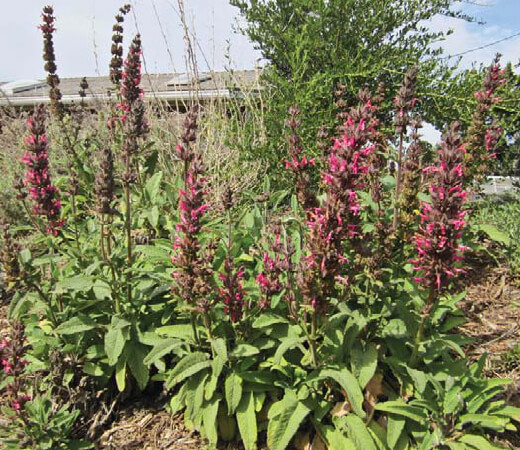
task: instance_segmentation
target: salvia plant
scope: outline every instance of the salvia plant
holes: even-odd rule
[[[479,97],[481,130],[465,132],[457,122],[451,124],[435,150],[435,162],[426,165],[420,138],[421,119],[415,114],[417,70],[409,70],[394,102],[395,112],[391,122],[380,112],[385,90],[381,87],[375,95],[362,88],[353,107],[340,102],[342,123],[332,140],[325,129],[319,136],[321,154],[308,155],[299,136],[302,113],[294,104],[285,125],[289,139],[283,165],[293,190],[273,191],[267,177],[261,195],[244,202],[230,186],[212,186],[198,129],[206,109],[192,105],[177,140],[169,143],[176,177],[167,182],[154,163],[154,150],[141,83],[141,38],[135,36],[122,63],[122,21],[129,8],[123,7],[116,19],[111,72],[118,101],[102,124],[105,140],[97,133],[71,136],[67,127],[62,140],[47,139],[46,107],[38,106],[29,118],[24,160],[26,175],[17,188],[34,232],[21,248],[6,229],[1,261],[14,286],[9,312],[14,332],[0,343],[8,416],[17,425],[5,432],[14,448],[35,439],[42,448],[67,448],[76,418],[90,412],[84,405],[75,407],[42,391],[91,389],[92,407],[99,410],[99,403],[155,395],[172,414],[182,414],[187,428],[198,430],[212,449],[220,442],[241,440],[247,450],[265,446],[274,450],[288,448],[297,440],[315,448],[346,449],[400,449],[415,448],[494,449],[493,435],[517,428],[520,410],[506,404],[500,395],[507,380],[483,377],[485,358],[471,363],[464,350],[469,341],[455,328],[465,320],[457,304],[464,296],[463,277],[470,220],[467,187],[480,151],[490,152],[498,134],[485,118],[501,75],[493,68]],[[71,141],[69,156],[51,178],[52,147]],[[53,22],[46,7],[44,22],[47,42],[52,42]],[[43,380],[38,387],[28,385],[26,376],[36,374]],[[213,191],[221,192],[220,205],[209,200]],[[77,120],[63,109],[63,124]],[[390,170],[392,160],[398,160],[397,171]],[[78,183],[70,185],[72,171]]]

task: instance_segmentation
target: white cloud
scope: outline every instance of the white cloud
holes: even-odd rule
[[[510,61],[516,64],[520,56],[520,36],[490,45],[492,43],[507,38],[515,33],[515,31],[506,27],[501,27],[497,25],[480,25],[463,21],[459,19],[448,18],[439,16],[434,18],[431,23],[434,30],[445,31],[452,29],[455,31],[440,44],[444,49],[446,55],[457,55],[463,53],[460,68],[463,69],[469,68],[473,65],[489,65],[497,52],[503,54],[502,61],[504,63]]]

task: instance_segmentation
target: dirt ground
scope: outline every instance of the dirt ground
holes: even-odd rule
[[[466,314],[467,322],[460,327],[460,331],[475,340],[468,350],[470,357],[477,359],[484,353],[488,354],[485,371],[488,376],[509,378],[513,380],[504,394],[509,404],[520,407],[520,352],[514,358],[514,348],[520,344],[520,284],[518,279],[512,279],[507,268],[493,266],[479,262],[467,274],[467,295],[459,305]],[[190,450],[203,448],[204,444],[197,433],[186,429],[183,424],[182,415],[172,417],[165,411],[141,402],[136,404],[129,403],[115,412],[115,420],[99,435],[95,446],[100,449],[139,449],[146,450],[179,449]],[[496,436],[497,443],[509,448],[520,448],[520,437],[517,432]],[[7,307],[0,307],[0,331],[2,335],[8,326],[6,318]],[[239,447],[226,446],[220,448],[231,450]]]

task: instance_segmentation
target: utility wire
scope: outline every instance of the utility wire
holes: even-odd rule
[[[501,39],[492,42],[472,49],[452,55],[447,56],[439,59],[448,59],[465,55],[479,50],[484,49],[505,41],[509,40],[518,36],[520,36],[520,32],[518,32],[511,35]]]

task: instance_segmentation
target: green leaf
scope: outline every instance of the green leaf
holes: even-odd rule
[[[347,428],[347,433],[350,438],[354,443],[357,449],[370,450],[377,450],[376,444],[372,438],[368,429],[363,421],[358,416],[353,414],[348,414],[344,419],[345,424]]]
[[[112,295],[112,292],[110,286],[105,282],[101,280],[96,280],[93,286],[93,291],[96,298],[96,299],[101,300],[110,299]]]
[[[497,431],[504,431],[506,426],[510,421],[506,418],[500,417],[483,414],[464,414],[459,417],[459,422],[462,426],[469,423],[474,424],[490,429]]]
[[[421,424],[423,424],[427,419],[425,412],[420,408],[407,404],[401,400],[395,400],[376,404],[375,409],[377,410],[395,414],[401,416],[406,417]]]
[[[116,385],[117,385],[119,392],[123,392],[125,390],[126,384],[126,360],[123,354],[123,357],[119,359],[116,365],[115,370]]]
[[[383,328],[382,333],[382,337],[404,338],[407,334],[407,330],[405,322],[401,319],[391,319],[385,327]]]
[[[172,338],[177,338],[183,340],[194,340],[193,334],[193,330],[191,324],[178,324],[174,325],[159,327],[155,330],[157,334]]]
[[[361,418],[365,418],[366,414],[363,408],[363,403],[364,399],[362,391],[357,380],[351,372],[345,368],[339,371],[337,370],[329,370],[331,369],[324,370],[320,373],[320,377],[330,378],[337,382],[345,392],[354,412]]]
[[[499,408],[500,409],[494,410],[493,409],[493,414],[498,415],[505,416],[520,423],[520,408],[508,405],[504,405]]]
[[[358,450],[355,445],[353,441],[349,438],[342,432],[340,430],[330,426],[323,425],[317,421],[313,420],[314,427],[315,427],[325,443],[328,449],[333,450]]]
[[[234,357],[243,357],[252,356],[257,354],[261,352],[259,350],[257,347],[247,344],[238,344],[233,350],[230,354]]]
[[[408,367],[406,367],[407,370],[414,383],[414,385],[419,393],[424,393],[428,380],[427,376],[424,372]]]
[[[154,346],[148,355],[145,357],[143,362],[148,366],[154,363],[161,358],[169,353],[174,349],[179,347],[183,344],[180,340],[173,338],[168,338]]]
[[[159,171],[149,178],[146,183],[145,188],[150,200],[154,203],[156,203],[154,201],[156,198],[158,194],[163,174],[163,172]]]
[[[466,434],[457,440],[475,449],[482,450],[491,450],[499,449],[503,448],[492,445],[486,438],[478,435]]]
[[[242,378],[233,371],[227,378],[225,382],[225,390],[226,400],[228,407],[228,415],[232,415],[235,411],[238,406],[240,401],[242,397]]]
[[[226,343],[222,337],[211,342],[216,356],[211,363],[212,372],[210,380],[206,386],[205,398],[208,400],[212,398],[217,386],[219,378],[225,364],[228,360],[227,350]]]
[[[171,262],[171,254],[172,254],[171,250],[162,247],[151,245],[136,245],[135,250],[142,254],[150,260],[153,261],[158,261]]]
[[[147,211],[147,216],[149,223],[153,226],[151,227],[157,228],[159,220],[159,211],[158,207],[155,205]]]
[[[267,444],[270,450],[284,450],[298,430],[299,427],[311,410],[303,403],[299,401],[295,393],[291,391],[286,391],[284,398],[280,401],[272,405],[269,415],[269,419],[267,434]]]
[[[509,236],[505,233],[499,230],[496,226],[489,224],[477,224],[473,225],[476,230],[484,232],[491,240],[501,243],[507,246],[512,245]]]
[[[176,366],[170,371],[168,378],[166,382],[166,387],[169,389],[190,376],[197,373],[202,370],[211,366],[211,361],[208,360],[208,354],[200,352],[196,352],[186,356],[178,362]]]
[[[147,347],[139,343],[129,341],[126,346],[125,352],[128,365],[133,376],[136,380],[141,391],[144,390],[148,384],[149,376],[149,369],[143,362],[147,352]]]
[[[387,423],[387,443],[389,448],[392,449],[396,448],[398,442],[406,424],[406,420],[400,416],[396,416],[390,413],[387,418],[388,422]]]
[[[262,314],[255,319],[252,325],[253,328],[264,328],[274,324],[281,323],[288,323],[288,320],[285,318],[272,313],[267,312]]]
[[[367,344],[364,349],[359,346],[355,346],[352,350],[352,362],[353,370],[359,382],[361,389],[364,389],[375,373],[377,366],[378,355],[377,350],[374,344]]]
[[[116,363],[124,348],[126,340],[123,333],[122,329],[109,328],[107,333],[105,335],[104,342],[105,348],[105,352],[108,358],[108,362],[110,366],[114,366]]]
[[[216,397],[205,404],[203,410],[203,424],[205,435],[209,442],[211,447],[216,447],[218,441],[217,420],[217,416],[219,405],[221,399],[220,397]]]
[[[279,364],[284,354],[289,350],[303,343],[307,339],[304,337],[290,337],[282,340],[274,356],[273,360],[274,364]]]
[[[87,374],[93,376],[101,376],[106,375],[104,371],[100,366],[93,363],[89,361],[86,361],[83,367],[83,371]]]
[[[64,335],[69,335],[73,334],[80,333],[91,330],[97,327],[97,323],[89,317],[83,314],[78,314],[78,315],[65,322],[58,326],[55,330],[56,333]]]
[[[90,289],[94,284],[92,277],[84,276],[73,276],[75,277],[70,277],[60,281],[56,285],[56,292],[60,293],[68,290],[71,291],[85,291]]]
[[[236,411],[236,415],[239,429],[245,449],[246,450],[253,450],[256,448],[257,434],[257,427],[253,392],[248,392],[243,395]]]

